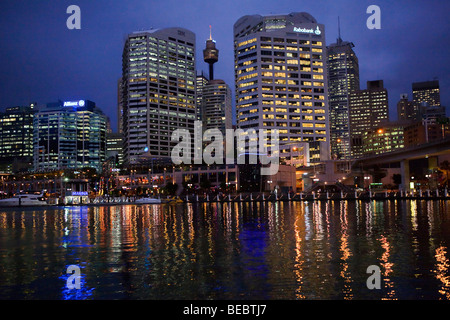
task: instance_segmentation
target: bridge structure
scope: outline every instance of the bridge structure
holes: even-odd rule
[[[400,163],[401,174],[402,178],[402,188],[409,192],[411,179],[410,172],[410,161],[417,159],[428,159],[428,168],[430,169],[438,167],[438,156],[450,155],[450,138],[446,138],[441,140],[431,142],[387,153],[359,158],[352,163],[352,169],[362,168],[366,170],[377,166],[395,163]]]

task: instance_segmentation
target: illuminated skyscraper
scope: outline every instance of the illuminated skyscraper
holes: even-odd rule
[[[201,72],[202,73],[197,73],[196,80],[196,106],[197,120],[202,121],[202,113],[203,115],[202,108],[202,100],[203,88],[207,85],[208,81],[207,77]]]
[[[34,103],[27,106],[25,106],[6,108],[5,112],[0,112],[0,167],[3,172],[11,172],[23,169],[27,170],[32,162],[33,158],[33,121],[36,106]]]
[[[433,81],[417,82],[412,84],[413,98],[414,101],[419,104],[423,104],[424,103],[431,107],[438,107],[441,105],[440,100],[440,94],[439,83],[438,79]]]
[[[368,132],[378,128],[380,124],[389,120],[388,95],[387,90],[383,87],[383,80],[367,81],[367,89],[355,91],[350,94],[349,115],[351,146],[352,157],[357,158],[363,156],[363,142],[362,137],[364,132]]]
[[[415,122],[420,120],[419,107],[419,106],[416,102],[407,100],[409,99],[407,94],[402,94],[398,103],[397,104],[397,116],[399,121],[404,121]]]
[[[353,50],[354,44],[350,42],[344,41],[339,36],[336,42],[327,47],[328,61],[328,93],[330,112],[330,129],[331,157],[337,159],[351,159],[349,118],[349,93],[359,90],[360,87],[358,58]]]
[[[231,91],[228,85],[222,80],[213,80],[208,82],[208,84],[203,87],[202,102],[202,108],[203,112],[202,116],[203,124],[203,129],[205,130],[218,128],[225,137],[226,129],[232,129],[232,114]]]
[[[34,132],[33,136],[34,166],[35,171],[43,170],[76,169],[81,169],[85,167],[90,167],[101,171],[103,162],[106,157],[106,136],[107,118],[100,109],[96,107],[94,102],[87,100],[79,100],[77,101],[70,101],[51,103],[44,107],[39,107],[34,117],[33,126]]]
[[[169,28],[137,32],[129,35],[124,46],[123,55],[122,89],[124,148],[124,162],[132,164],[137,162],[139,155],[146,153],[158,157],[170,157],[172,148],[176,143],[170,141],[173,131],[177,129],[184,129],[193,130],[196,117],[196,95],[195,91],[196,79],[195,48],[195,34],[188,30],[180,28]]]
[[[238,128],[244,129],[263,129],[269,132],[274,129],[279,129],[280,161],[292,162],[294,155],[292,151],[302,147],[309,150],[308,157],[309,162],[318,162],[329,158],[329,145],[328,90],[324,25],[319,23],[310,14],[303,12],[296,12],[285,15],[249,15],[241,17],[234,25],[235,74],[237,121]]]

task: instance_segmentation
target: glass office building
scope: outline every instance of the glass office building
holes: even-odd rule
[[[34,118],[34,135],[33,139],[34,161],[34,171],[45,171],[65,169],[82,169],[86,167],[90,167],[101,171],[103,161],[105,161],[106,153],[106,138],[107,118],[100,109],[96,107],[94,102],[87,100],[78,100],[53,103],[49,103],[44,107],[39,108]]]
[[[202,100],[202,111],[203,129],[205,130],[218,128],[225,137],[226,134],[226,129],[232,129],[232,114],[231,91],[228,85],[222,80],[211,80],[203,87]]]
[[[23,170],[29,170],[29,165],[33,159],[33,121],[35,110],[35,104],[31,104],[28,106],[22,106],[6,108],[5,112],[0,113],[0,170],[4,172],[10,172]]]
[[[196,118],[196,87],[195,40],[195,34],[186,29],[178,28],[168,28],[136,32],[128,36],[123,50],[122,93],[123,121],[122,125],[124,137],[124,162],[130,164],[137,163],[140,155],[149,153],[153,156],[160,157],[170,157],[172,147],[178,143],[170,141],[174,129],[188,129],[193,131]]]
[[[319,23],[310,14],[303,12],[295,12],[285,15],[250,15],[241,17],[234,25],[235,78],[236,94],[237,124],[240,129],[264,129],[268,133],[273,129],[279,129],[280,161],[291,162],[293,155],[291,145],[297,148],[304,144],[309,145],[309,158],[311,163],[329,159],[329,134],[327,66],[324,25]]]
[[[373,81],[367,81],[367,89],[355,91],[350,94],[349,117],[351,144],[352,157],[355,158],[361,157],[364,153],[363,142],[363,134],[376,129],[383,123],[389,120],[388,93],[384,87],[383,80],[375,80]]]
[[[350,93],[360,89],[359,68],[358,58],[353,50],[354,44],[348,41],[344,41],[339,37],[336,43],[329,45],[327,49],[328,63],[328,92],[330,111],[330,130],[331,154],[333,159],[351,159],[349,115],[349,99]]]

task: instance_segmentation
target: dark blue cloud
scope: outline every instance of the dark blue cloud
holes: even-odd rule
[[[179,26],[192,30],[197,36],[197,68],[207,71],[207,65],[202,61],[201,52],[209,35],[209,25],[213,26],[213,36],[220,51],[220,60],[216,65],[216,77],[223,79],[234,89],[233,25],[242,15],[251,14],[286,13],[305,10],[326,26],[327,43],[334,42],[337,36],[337,17],[340,16],[342,38],[355,44],[355,49],[360,61],[361,87],[365,88],[366,80],[383,79],[389,91],[391,114],[395,114],[395,105],[401,93],[411,93],[411,82],[428,80],[439,77],[443,104],[449,105],[450,69],[448,60],[450,56],[449,23],[450,2],[446,1],[392,1],[382,0],[370,1],[326,0],[304,1],[295,0],[278,1],[234,0],[230,1],[178,0],[155,1],[143,0],[114,1],[100,0],[51,0],[1,0],[0,5],[0,75],[0,108],[32,102],[45,103],[61,99],[85,98],[95,101],[110,117],[116,129],[117,81],[121,74],[121,57],[124,40],[128,33],[143,29]],[[372,4],[380,5],[382,25],[381,31],[366,29],[367,7]],[[73,3],[81,8],[81,30],[68,30],[66,26],[66,8]]]

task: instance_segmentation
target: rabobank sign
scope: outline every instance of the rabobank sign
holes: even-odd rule
[[[316,28],[317,29],[312,28],[308,28],[294,27],[293,31],[295,32],[308,34],[312,34],[321,35],[322,31],[320,29],[318,25]]]

